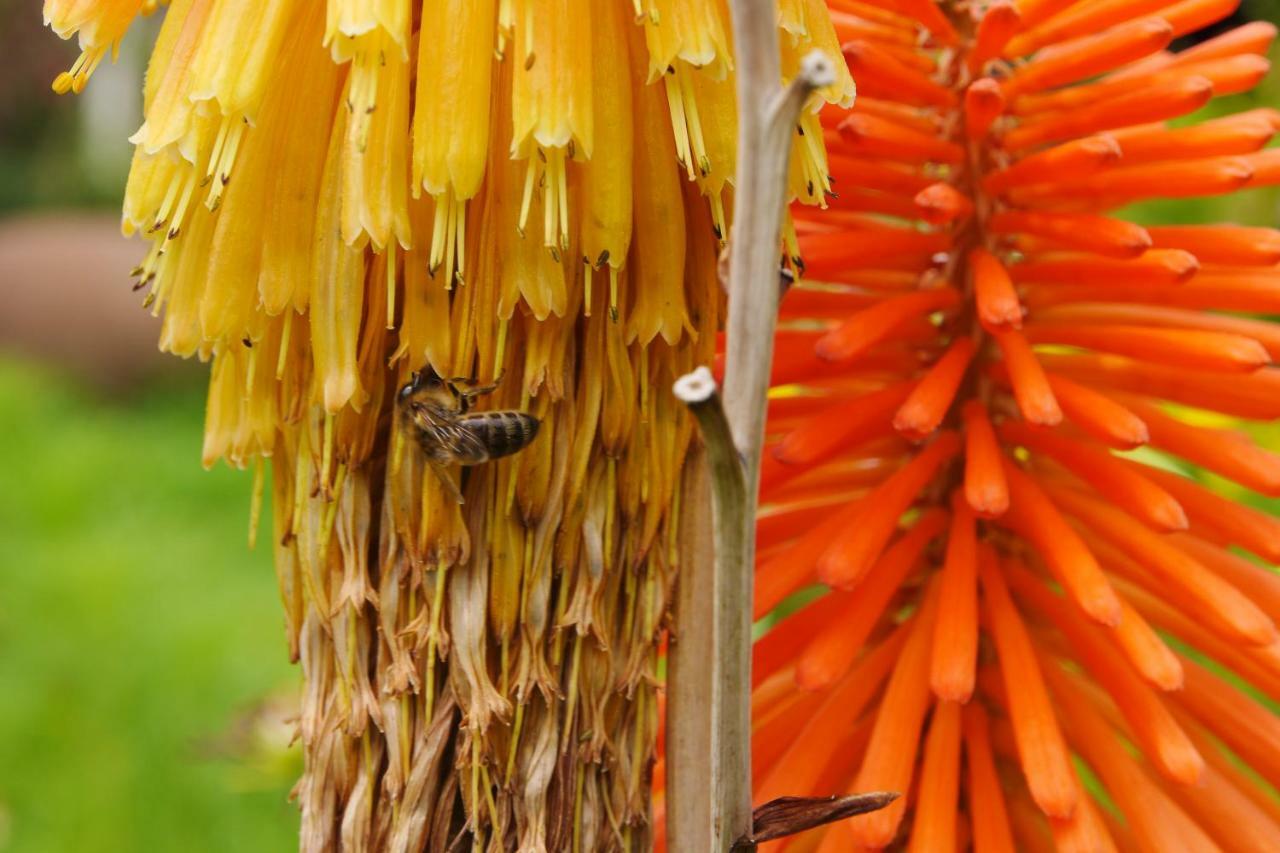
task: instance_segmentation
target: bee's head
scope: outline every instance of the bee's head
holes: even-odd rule
[[[410,376],[410,380],[401,387],[398,393],[398,398],[401,404],[408,404],[416,397],[423,395],[437,394],[446,387],[443,379],[429,366],[422,370],[413,372]]]

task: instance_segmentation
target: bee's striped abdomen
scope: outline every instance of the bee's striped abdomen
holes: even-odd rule
[[[533,416],[519,411],[490,411],[468,414],[459,418],[458,425],[477,439],[479,444],[483,446],[485,453],[482,458],[458,458],[463,465],[473,465],[512,454],[526,447],[536,436],[541,422]]]

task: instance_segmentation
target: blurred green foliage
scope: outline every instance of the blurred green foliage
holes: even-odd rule
[[[245,546],[251,476],[220,467],[206,474],[199,466],[203,396],[197,387],[154,387],[127,401],[110,401],[43,370],[0,359],[0,467],[5,485],[0,494],[0,744],[0,850],[16,853],[283,850],[296,847],[296,813],[285,797],[300,768],[284,725],[260,725],[258,709],[266,697],[287,708],[295,698],[297,671],[289,667],[267,533],[255,552]]]

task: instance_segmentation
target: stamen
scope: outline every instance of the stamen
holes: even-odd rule
[[[694,169],[684,102],[678,87],[679,83],[675,76],[674,69],[670,69],[663,79],[670,113],[675,144],[677,161],[686,171],[689,179],[693,180],[696,176]]]
[[[396,243],[393,241],[388,244],[385,268],[386,274],[385,282],[386,286],[386,304],[387,308],[385,329],[390,330],[395,329],[396,287]]]
[[[281,380],[283,376],[290,344],[293,321],[295,313],[291,307],[286,307],[275,373],[276,380]]]
[[[527,222],[531,204],[536,174],[536,162],[531,156],[527,162],[527,168],[517,229],[522,237],[525,235]]]

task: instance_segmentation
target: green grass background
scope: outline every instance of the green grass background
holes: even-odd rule
[[[252,723],[264,698],[285,704],[294,696],[296,673],[289,665],[267,541],[251,553],[246,546],[249,476],[220,467],[205,473],[198,465],[203,397],[198,385],[150,387],[128,401],[108,400],[45,369],[0,360],[0,850],[16,853],[275,850],[296,849],[296,813],[285,797],[300,767],[281,724],[265,729]]]

